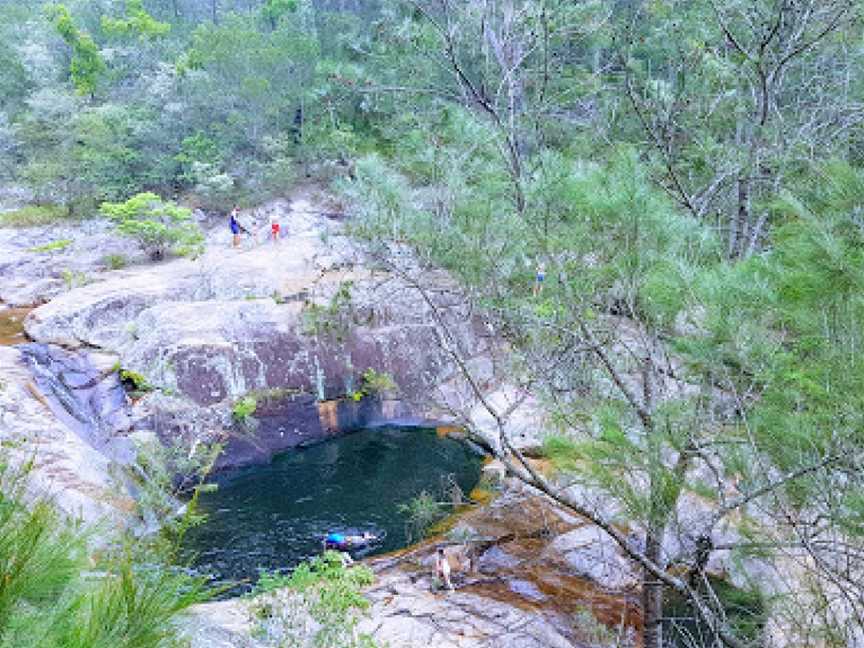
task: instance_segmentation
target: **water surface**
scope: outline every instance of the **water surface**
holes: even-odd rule
[[[201,495],[200,510],[209,516],[208,523],[189,532],[187,547],[198,554],[194,564],[220,581],[254,582],[260,569],[284,570],[321,552],[321,539],[330,531],[371,531],[385,536],[381,543],[354,554],[355,558],[400,548],[407,545],[405,517],[398,507],[425,490],[439,497],[450,475],[466,494],[477,482],[482,461],[464,442],[437,436],[434,430],[410,428],[379,428],[357,432],[277,456],[269,465],[249,466],[220,473],[215,479],[218,491]]]

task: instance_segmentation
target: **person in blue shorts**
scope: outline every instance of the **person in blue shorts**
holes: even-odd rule
[[[241,227],[237,219],[238,213],[238,209],[236,205],[230,213],[229,226],[233,236],[233,247],[238,247],[240,242],[240,237]]]
[[[543,287],[543,283],[545,279],[546,272],[544,264],[540,264],[537,268],[533,290],[533,296],[536,297],[539,295]]]

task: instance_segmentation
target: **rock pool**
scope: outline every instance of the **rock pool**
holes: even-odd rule
[[[254,582],[260,570],[285,570],[321,551],[321,539],[330,531],[372,531],[383,536],[382,542],[353,554],[355,558],[394,550],[407,545],[406,517],[398,508],[425,490],[439,497],[451,479],[466,493],[476,485],[482,458],[463,442],[440,436],[430,429],[385,427],[360,431],[276,456],[271,463],[235,469],[215,475],[216,491],[200,495],[199,509],[209,517],[205,524],[189,531],[186,548],[196,554],[194,565],[220,582],[235,581],[243,588]]]

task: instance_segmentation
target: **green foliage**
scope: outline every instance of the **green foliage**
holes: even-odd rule
[[[544,438],[540,451],[543,457],[549,459],[557,470],[568,471],[575,471],[579,466],[579,462],[583,458],[578,444],[572,439],[566,436],[554,435],[550,435]]]
[[[341,555],[334,551],[326,551],[323,555],[303,563],[293,571],[286,585],[296,591],[302,593],[315,589],[319,590],[319,605],[338,614],[344,614],[353,608],[365,609],[370,605],[360,592],[361,588],[370,585],[374,579],[371,569],[363,564],[348,568],[344,566]]]
[[[140,394],[154,390],[153,389],[146,377],[139,373],[128,369],[120,369],[119,374],[120,380],[134,393]]]
[[[72,49],[72,55],[69,70],[73,84],[77,92],[82,95],[94,95],[102,76],[105,72],[106,66],[100,54],[97,46],[90,35],[77,28],[68,9],[62,4],[48,6],[48,16],[53,21],[57,32]]]
[[[144,9],[142,0],[126,0],[125,5],[126,18],[113,18],[102,15],[101,24],[103,31],[107,34],[117,36],[136,36],[142,39],[147,39],[165,36],[171,30],[171,24],[157,21]]]
[[[69,217],[69,211],[64,207],[56,205],[29,205],[16,210],[0,213],[0,224],[4,227],[30,227],[50,225]]]
[[[114,270],[122,269],[128,265],[128,260],[124,254],[110,254],[103,257],[103,262],[109,269]]]
[[[28,71],[15,48],[3,38],[0,42],[0,110],[9,115],[17,113],[22,107],[22,102],[32,90],[34,84],[29,77]],[[5,171],[0,165],[0,172]]]
[[[318,647],[343,646],[347,648],[374,648],[375,644],[368,636],[355,636],[354,628],[358,612],[367,609],[369,604],[362,594],[362,589],[373,582],[372,570],[364,565],[345,566],[339,552],[327,551],[323,555],[301,564],[290,575],[262,573],[253,595],[252,608],[259,620],[257,635],[268,645],[306,645]],[[307,614],[315,623],[312,637],[304,636],[304,618]]]
[[[305,305],[302,314],[303,332],[307,335],[334,339],[338,341],[343,341],[349,333],[353,318],[353,311],[351,291],[354,282],[346,281],[341,283],[327,305],[323,306],[310,302]]]
[[[23,475],[3,466],[2,471],[3,487],[0,499],[0,567],[3,571],[3,585],[0,589],[0,645],[19,648],[160,648],[174,645],[176,615],[190,605],[206,598],[203,582],[165,565],[150,564],[147,568],[136,566],[128,553],[107,556],[97,567],[99,574],[84,575],[92,569],[87,553],[88,534],[59,515],[48,502],[41,500],[23,505]]]
[[[399,512],[406,517],[406,534],[410,541],[418,541],[427,536],[433,527],[447,515],[447,507],[437,500],[433,495],[426,491],[423,491],[406,503],[399,506]]]
[[[21,477],[11,476],[8,468],[3,466],[4,494],[0,500],[0,566],[3,571],[4,584],[0,591],[0,637],[5,642],[8,635],[16,633],[16,616],[27,613],[28,608],[44,609],[61,602],[64,593],[78,575],[85,549],[84,538],[73,529],[62,525],[57,515],[47,502],[39,502],[27,509],[19,500],[22,495]]]
[[[250,419],[254,414],[257,408],[258,403],[256,398],[251,395],[246,395],[237,401],[232,408],[232,416],[237,423],[244,424],[248,423]]]
[[[395,392],[398,388],[391,375],[385,372],[379,372],[372,368],[368,368],[361,376],[361,384],[359,389],[353,391],[348,395],[355,401],[359,401],[366,397],[382,397],[389,393]]]
[[[204,600],[201,585],[190,578],[164,568],[136,569],[128,562],[118,564],[116,573],[109,574],[87,597],[80,610],[76,610],[58,644],[72,648],[107,648],[111,647],[142,648],[176,645],[176,628],[174,621],[178,614],[192,605]]]
[[[79,271],[74,271],[67,268],[60,271],[60,274],[67,291],[71,290],[77,287],[83,286],[90,282],[91,280],[86,273]]]
[[[175,155],[175,159],[181,166],[181,178],[190,183],[200,182],[202,173],[201,168],[216,168],[222,163],[222,153],[217,142],[200,131],[183,139],[179,153]]]
[[[296,12],[297,8],[297,0],[266,0],[261,9],[262,18],[270,25],[272,29],[276,29],[280,21],[284,16]]]
[[[172,250],[180,254],[189,254],[197,252],[203,243],[203,235],[192,219],[190,210],[178,206],[170,201],[164,201],[153,193],[140,193],[122,203],[104,202],[100,208],[102,212],[114,221],[120,233],[136,240],[145,252],[153,259],[160,259],[167,251]]]
[[[752,645],[758,645],[767,619],[768,606],[765,597],[758,592],[747,588],[738,588],[718,579],[708,577],[714,596],[722,607],[731,627],[741,639]],[[707,629],[698,619],[694,619],[692,609],[678,597],[670,594],[667,599],[668,616],[677,620],[668,623],[665,630],[673,643],[685,645],[690,642],[692,637],[705,633]]]
[[[139,136],[150,116],[144,111],[110,105],[89,108],[80,112],[74,120],[76,143],[74,159],[79,181],[93,197],[114,200],[134,193],[139,185],[150,178],[143,167],[147,166],[146,152],[147,142]]]
[[[864,201],[864,175],[844,164],[829,164],[796,194],[785,194],[773,207],[782,222],[775,230],[772,249],[744,263],[706,275],[698,288],[707,308],[704,334],[682,340],[681,346],[695,366],[706,372],[724,371],[736,385],[757,384],[761,396],[749,412],[747,433],[780,470],[786,471],[833,453],[851,454],[860,442],[862,394],[860,345],[864,308],[860,295],[864,280],[863,242],[857,214]],[[801,505],[820,488],[819,481],[801,479],[789,485],[788,494]]]
[[[209,444],[201,443],[196,440],[190,445],[179,439],[166,446],[154,435],[140,434],[135,436],[136,460],[130,467],[129,476],[138,488],[137,511],[140,518],[144,520],[157,519],[160,525],[159,532],[134,545],[134,560],[145,563],[155,556],[173,563],[178,562],[184,538],[190,528],[202,524],[206,518],[198,512],[197,503],[200,493],[215,489],[216,485],[205,482],[223,448],[219,443]]]
[[[397,386],[392,376],[385,372],[381,372],[377,371],[373,368],[368,368],[362,375],[362,391],[368,395],[377,395],[397,391]]]
[[[63,251],[72,244],[72,239],[59,239],[48,243],[28,248],[27,252],[40,253],[47,253]]]

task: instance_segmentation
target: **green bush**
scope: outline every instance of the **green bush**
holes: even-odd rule
[[[86,273],[78,271],[74,271],[67,268],[62,270],[60,274],[67,290],[71,290],[74,288],[86,285],[90,280]]]
[[[433,526],[446,516],[446,507],[431,494],[425,490],[410,500],[407,504],[403,504],[398,507],[399,512],[407,517],[406,524],[406,534],[410,541],[417,541],[428,535]]]
[[[253,595],[252,610],[260,621],[255,634],[265,640],[265,645],[312,645],[317,647],[370,648],[376,644],[368,635],[355,636],[356,611],[365,609],[370,605],[362,594],[362,588],[371,584],[374,579],[371,569],[364,565],[345,566],[339,552],[327,551],[322,555],[300,565],[289,575],[262,573]],[[297,619],[309,615],[317,624],[312,637],[304,636],[303,624],[298,624]]]
[[[104,257],[103,262],[109,269],[113,270],[122,269],[128,265],[128,261],[124,254],[109,254]]]
[[[301,314],[304,334],[317,337],[325,337],[341,343],[349,334],[353,317],[353,311],[351,290],[354,282],[346,281],[341,283],[327,306],[322,306],[311,302],[306,304]]]
[[[137,241],[143,250],[154,260],[161,259],[169,250],[182,255],[196,253],[202,248],[204,237],[197,225],[192,221],[190,210],[179,206],[170,201],[164,201],[154,193],[140,193],[122,203],[104,202],[101,206],[101,211],[115,223],[120,233]]]
[[[145,392],[152,391],[153,388],[142,374],[129,370],[124,369],[120,371],[120,379],[132,392]]]
[[[232,409],[232,415],[235,421],[241,424],[248,423],[249,419],[253,416],[257,408],[257,399],[251,395],[247,395],[236,401]]]
[[[357,403],[365,397],[377,396],[381,396],[389,392],[395,392],[397,389],[397,385],[391,376],[385,372],[379,372],[372,368],[368,368],[361,376],[361,386],[358,390],[349,391],[348,396]]]
[[[362,375],[362,385],[361,390],[367,395],[378,395],[396,391],[397,386],[392,376],[385,372],[379,372],[372,368],[368,368]]]

